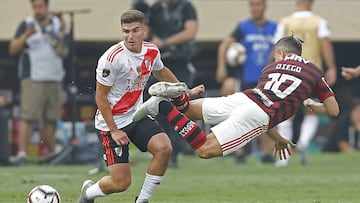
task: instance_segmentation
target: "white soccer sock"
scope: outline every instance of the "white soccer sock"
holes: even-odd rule
[[[319,122],[317,115],[313,115],[312,114],[308,115],[305,115],[300,129],[300,134],[299,139],[297,143],[297,146],[300,148],[306,149],[309,145],[310,142],[315,135],[316,134]]]
[[[159,186],[163,178],[163,176],[159,176],[153,175],[146,173],[146,177],[145,178],[144,183],[141,190],[137,200],[136,203],[138,203],[142,201],[142,200],[146,200],[150,199],[153,194],[158,186]]]
[[[95,199],[97,197],[102,197],[107,195],[101,190],[101,189],[99,185],[99,182],[97,182],[91,186],[85,191],[86,193],[86,197],[90,199]]]
[[[20,158],[27,157],[27,155],[26,151],[18,151],[17,156],[17,158]]]

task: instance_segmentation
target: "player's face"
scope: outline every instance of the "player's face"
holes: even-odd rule
[[[141,51],[142,45],[147,28],[142,24],[138,22],[135,22],[131,23],[126,23],[122,24],[122,32],[125,43],[126,48],[132,52],[136,53],[140,53]]]
[[[35,19],[40,22],[44,21],[47,17],[48,13],[48,8],[44,0],[34,0],[32,3],[33,11]]]
[[[250,0],[250,10],[252,17],[256,20],[261,20],[264,16],[265,9],[266,7],[264,1],[265,0]]]

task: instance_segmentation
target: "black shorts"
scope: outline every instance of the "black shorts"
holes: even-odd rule
[[[137,122],[134,122],[123,128],[119,129],[127,133],[128,136],[131,141],[139,150],[143,152],[147,151],[147,146],[150,139],[155,135],[164,131],[155,120],[149,117],[145,117]],[[109,131],[99,131],[98,135],[102,148],[103,156],[108,166],[117,163],[129,163],[129,146],[127,145],[122,146],[118,146],[112,138]]]

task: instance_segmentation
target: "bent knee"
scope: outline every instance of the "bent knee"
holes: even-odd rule
[[[129,179],[123,179],[123,180],[115,182],[113,186],[113,192],[121,192],[125,191],[129,188],[131,184],[131,180]]]
[[[165,145],[159,146],[157,150],[154,151],[154,156],[170,156],[172,154],[173,150],[172,146],[170,145],[172,144],[167,144]]]

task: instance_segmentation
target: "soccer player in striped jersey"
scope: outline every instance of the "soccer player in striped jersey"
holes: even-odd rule
[[[295,0],[296,7],[296,11],[289,16],[287,16],[281,19],[277,27],[274,37],[274,42],[285,36],[287,36],[293,33],[303,39],[304,43],[302,56],[311,61],[320,68],[324,70],[325,77],[329,85],[331,86],[335,84],[337,77],[337,69],[334,54],[334,49],[331,40],[331,31],[328,25],[328,21],[323,17],[313,12],[313,6],[314,0]],[[293,117],[278,124],[277,129],[280,133],[285,135],[287,139],[293,139],[295,124],[298,125],[299,133],[296,149],[300,155],[300,161],[303,165],[308,163],[307,152],[310,142],[316,134],[319,124],[319,120],[316,114],[305,110]],[[288,165],[288,160],[278,161],[275,162],[275,166],[280,167]],[[326,71],[322,68],[326,65]],[[304,114],[302,119],[300,114]],[[296,123],[295,120],[301,120]]]
[[[147,117],[133,123],[132,116],[136,109],[143,101],[143,91],[146,83],[151,73],[160,81],[179,82],[173,73],[166,67],[162,63],[159,50],[154,44],[143,41],[147,31],[144,14],[136,10],[131,10],[124,13],[121,17],[121,25],[123,38],[124,40],[112,46],[100,57],[96,70],[96,101],[98,108],[95,118],[95,126],[99,131],[98,136],[103,149],[104,156],[110,175],[103,177],[95,183],[91,180],[84,181],[78,203],[93,203],[95,198],[105,196],[114,193],[118,193],[127,190],[131,183],[131,174],[129,160],[129,142],[133,143],[138,149],[144,152],[148,151],[153,155],[146,172],[146,176],[140,194],[136,198],[135,203],[148,203],[155,190],[160,184],[167,168],[172,149],[170,141],[167,135],[155,120]],[[183,83],[178,83],[170,88],[176,92],[180,88],[184,93]]]
[[[268,135],[274,140],[275,146],[274,155],[279,155],[279,159],[286,159],[287,155],[290,151],[289,147],[294,145],[291,141],[282,137],[274,128],[278,123],[292,116],[299,108],[303,104],[311,111],[322,113],[332,116],[337,116],[339,112],[339,108],[333,92],[327,83],[321,70],[311,62],[301,56],[302,48],[302,41],[294,36],[289,36],[280,39],[274,46],[274,54],[275,62],[270,64],[263,69],[257,85],[255,88],[236,93],[226,97],[204,98],[193,100],[189,104],[183,114],[175,107],[170,103],[168,98],[163,97],[160,91],[148,92],[154,96],[144,103],[136,111],[132,120],[138,120],[149,114],[154,115],[158,113],[165,115],[174,128],[192,147],[201,158],[208,158],[227,155],[242,147],[256,137],[264,133]],[[211,133],[207,135],[201,130],[197,124],[189,119],[198,120],[204,120],[206,124],[214,125],[211,129]],[[314,93],[321,102],[317,102],[308,98]],[[157,89],[155,86],[149,89]]]

